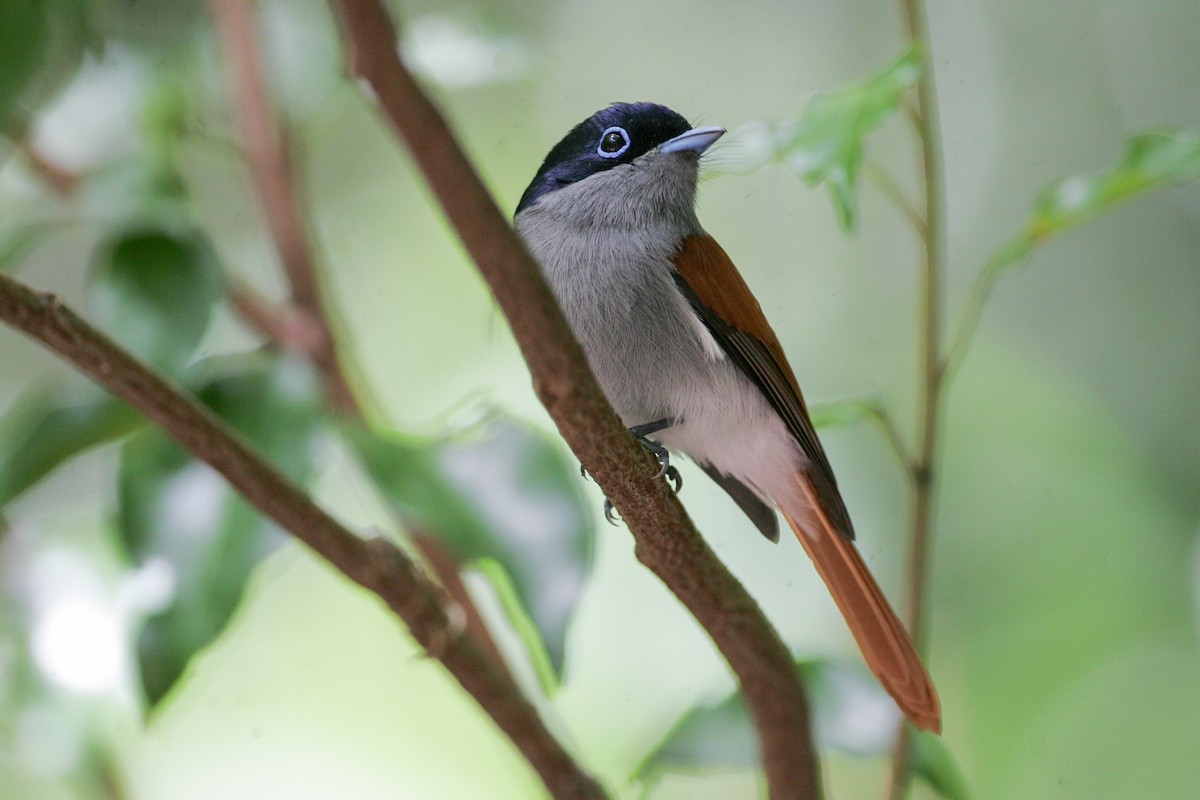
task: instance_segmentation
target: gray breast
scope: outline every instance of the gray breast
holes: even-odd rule
[[[678,229],[648,226],[634,233],[561,225],[537,225],[536,217],[518,220],[518,228],[541,267],[590,363],[604,392],[627,425],[636,425],[670,416],[669,389],[694,376],[709,359],[701,335],[708,335],[675,285],[670,263],[682,237]]]

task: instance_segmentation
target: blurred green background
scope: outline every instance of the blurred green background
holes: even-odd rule
[[[1200,797],[1200,557],[1200,188],[1155,192],[1049,244],[1000,284],[948,400],[931,595],[931,668],[943,699],[945,742],[976,798]],[[113,543],[120,447],[111,443],[72,460],[2,509],[8,528],[0,553],[0,798],[524,798],[541,796],[537,779],[505,740],[379,605],[294,544],[284,544],[255,569],[232,623],[142,726],[128,633],[162,587],[152,568],[131,573]],[[901,217],[870,186],[862,189],[857,233],[845,236],[827,196],[779,165],[748,172],[736,129],[749,122],[795,119],[812,95],[866,78],[905,50],[899,6],[880,2],[528,2],[404,2],[405,53],[437,97],[503,208],[510,212],[547,149],[573,124],[613,100],[658,100],[698,122],[736,131],[709,161],[698,212],[760,297],[812,402],[882,392],[911,440],[915,408],[917,243]],[[120,225],[143,213],[145,165],[161,155],[165,134],[186,191],[186,211],[224,269],[278,299],[285,295],[276,258],[233,137],[219,50],[203,3],[4,0],[0,34],[0,102],[9,136],[0,146],[0,236],[50,223],[16,268],[21,279],[89,309],[88,271]],[[337,34],[323,2],[277,0],[257,4],[271,86],[291,127],[298,175],[344,346],[381,420],[421,435],[462,428],[496,407],[551,432],[503,320],[394,139],[342,72]],[[1023,225],[1039,190],[1054,179],[1113,165],[1131,134],[1166,123],[1200,128],[1200,18],[1193,0],[1083,0],[940,2],[928,7],[948,170],[950,321],[988,254]],[[597,527],[593,570],[567,634],[564,685],[538,703],[561,739],[620,797],[642,796],[633,770],[688,708],[725,697],[733,681],[702,632],[663,587],[635,562],[628,532],[602,524],[598,489],[578,487]],[[796,542],[767,545],[722,493],[689,464],[683,499],[709,541],[761,603],[799,657],[858,657],[840,618]],[[901,597],[905,482],[877,431],[866,424],[823,432],[869,561],[892,597]],[[311,463],[315,497],[358,530],[392,525],[352,458],[325,441]],[[14,406],[33,387],[68,380],[69,368],[14,332],[0,330],[0,411],[9,426],[23,424]],[[655,799],[756,797],[759,779],[748,769],[666,775],[649,793]],[[887,759],[826,754],[832,797],[881,797]],[[871,138],[869,155],[916,191],[915,140],[900,116]],[[195,355],[218,357],[255,347],[255,336],[221,308]],[[486,580],[470,579],[532,693],[538,683]],[[47,186],[22,147],[87,180],[65,197]]]

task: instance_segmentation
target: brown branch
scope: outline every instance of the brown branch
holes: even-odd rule
[[[0,319],[40,341],[148,417],[196,457],[212,466],[248,501],[355,582],[375,593],[405,622],[416,641],[443,664],[528,759],[554,797],[596,800],[605,796],[599,786],[579,768],[552,735],[509,676],[451,621],[445,596],[406,555],[384,539],[361,540],[337,522],[212,413],[184,395],[76,315],[55,296],[37,292],[0,273]]]
[[[945,253],[944,179],[935,82],[925,10],[922,0],[902,0],[908,37],[923,59],[915,104],[905,103],[920,139],[920,162],[925,202],[923,237],[926,254],[920,280],[919,333],[920,369],[918,449],[910,470],[913,489],[907,564],[907,627],[919,652],[926,652],[926,586],[932,547],[937,478],[937,462],[944,382],[941,336],[942,299]],[[900,729],[893,747],[891,773],[887,793],[888,800],[903,800],[910,784],[914,730],[906,723]]]
[[[245,154],[253,172],[260,202],[272,227],[273,239],[293,290],[292,304],[279,310],[250,287],[231,279],[226,293],[239,315],[259,332],[310,361],[320,373],[333,408],[366,423],[366,419],[348,381],[319,289],[314,251],[292,178],[286,142],[272,113],[272,106],[259,62],[255,12],[245,0],[210,0],[211,12],[220,31],[229,63],[228,78],[245,143]],[[432,535],[414,529],[413,520],[399,519],[443,588],[465,612],[467,632],[505,669],[505,661],[459,573],[459,563]]]
[[[226,276],[225,297],[242,320],[266,339],[311,362],[320,370],[316,354],[325,339],[325,335],[311,316],[292,306],[278,308],[251,286],[235,278]]]
[[[771,798],[812,798],[821,795],[804,690],[787,649],[758,606],[705,543],[664,481],[650,479],[656,468],[650,455],[629,436],[601,393],[540,272],[468,162],[447,123],[398,59],[394,26],[378,0],[330,0],[342,24],[352,72],[369,83],[388,121],[406,145],[507,317],[532,375],[535,391],[578,458],[617,506],[634,536],[638,558],[665,582],[709,633],[741,682],[744,696],[755,719]]]
[[[23,155],[32,171],[36,174],[61,197],[66,197],[71,195],[77,190],[83,179],[81,175],[56,163],[35,147],[28,140],[22,139],[16,143],[17,148]]]
[[[284,129],[274,114],[260,64],[253,5],[245,0],[208,0],[226,60],[236,119],[243,141],[245,156],[272,238],[291,287],[292,305],[312,319],[312,333],[317,338],[309,353],[323,379],[330,402],[339,412],[361,415],[361,409],[338,358],[331,326],[323,305],[305,218],[298,204],[287,139]]]

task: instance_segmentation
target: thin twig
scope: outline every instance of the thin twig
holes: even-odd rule
[[[285,131],[274,113],[261,68],[253,6],[245,0],[209,0],[227,65],[237,124],[241,132],[246,159],[265,215],[267,224],[290,285],[293,306],[313,318],[312,332],[319,338],[310,353],[321,375],[331,404],[340,412],[361,415],[361,409],[337,355],[331,326],[322,297],[305,218],[299,206]]]
[[[442,663],[527,758],[554,797],[596,800],[605,796],[599,786],[579,768],[546,728],[536,711],[507,674],[450,620],[445,595],[394,545],[382,539],[363,540],[346,529],[310,500],[301,488],[277,471],[264,457],[210,411],[189,398],[77,316],[55,296],[38,292],[0,273],[0,318],[40,341],[149,418],[197,458],[211,465],[248,501],[354,581],[375,593],[406,623],[417,642]]]
[[[757,605],[704,542],[666,483],[651,478],[655,470],[651,456],[630,437],[601,393],[580,350],[536,266],[473,169],[441,115],[398,59],[394,26],[378,0],[330,0],[343,27],[352,72],[370,86],[384,114],[407,147],[506,316],[532,374],[535,391],[578,458],[614,502],[635,537],[637,556],[668,585],[709,633],[737,675],[756,724],[771,799],[819,797],[820,789],[805,695],[790,654]]]
[[[925,614],[926,583],[932,542],[933,511],[936,485],[936,463],[939,434],[942,368],[940,335],[942,282],[944,271],[944,181],[934,74],[927,25],[922,0],[902,0],[909,37],[923,58],[923,69],[918,82],[916,104],[908,107],[918,130],[921,146],[921,169],[925,199],[926,255],[920,283],[920,410],[917,454],[912,467],[913,493],[907,566],[907,622],[910,633],[919,651],[924,651],[926,637]],[[911,773],[912,727],[906,724],[902,725],[893,750],[892,772],[888,793],[889,800],[901,800],[906,795]]]
[[[77,190],[83,179],[80,174],[57,164],[38,149],[29,140],[23,139],[16,143],[17,148],[23,155],[32,171],[36,174],[61,197],[66,197],[71,195]]]
[[[324,340],[324,335],[313,317],[294,307],[277,307],[251,286],[231,276],[226,276],[225,296],[239,317],[263,337],[302,357],[318,366],[315,355]]]
[[[226,294],[241,317],[265,336],[309,360],[320,373],[333,408],[366,424],[364,413],[346,376],[345,357],[339,352],[316,270],[317,262],[305,214],[294,184],[286,140],[274,115],[273,107],[260,65],[255,9],[243,0],[210,0],[211,11],[224,43],[229,66],[228,77],[240,128],[245,141],[244,152],[254,175],[257,194],[271,226],[274,242],[292,289],[292,304],[279,310],[249,286],[230,278]],[[407,530],[439,582],[465,612],[468,633],[506,670],[504,659],[460,575],[458,562],[431,535],[415,530],[412,520],[401,518],[400,525]]]
[[[928,231],[925,219],[919,211],[914,207],[890,173],[874,162],[867,162],[866,167],[866,176],[894,206],[898,210],[904,215],[921,238],[924,244],[928,245]]]
[[[953,334],[942,365],[942,379],[944,383],[950,380],[952,374],[956,372],[977,330],[985,304],[1000,277],[1004,274],[1005,270],[1013,265],[1013,260],[993,256],[976,277],[966,301],[958,323]]]
[[[913,462],[893,417],[884,401],[878,398],[866,405],[868,413],[881,429],[893,453],[909,476],[913,474]]]
[[[446,548],[439,537],[418,527],[413,521],[403,521],[408,537],[420,553],[423,561],[434,574],[442,587],[461,609],[464,615],[463,626],[466,633],[494,659],[498,669],[507,670],[506,662],[479,609],[463,580],[458,561]]]

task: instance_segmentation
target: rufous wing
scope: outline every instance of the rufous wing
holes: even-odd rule
[[[763,392],[798,443],[808,462],[794,475],[807,507],[782,509],[785,517],[813,561],[847,623],[869,667],[913,724],[922,729],[940,731],[940,707],[932,683],[910,638],[853,544],[854,532],[831,467],[810,420],[799,386],[777,339],[752,293],[723,249],[709,236],[693,236],[686,238],[675,258],[677,285],[731,361]]]

